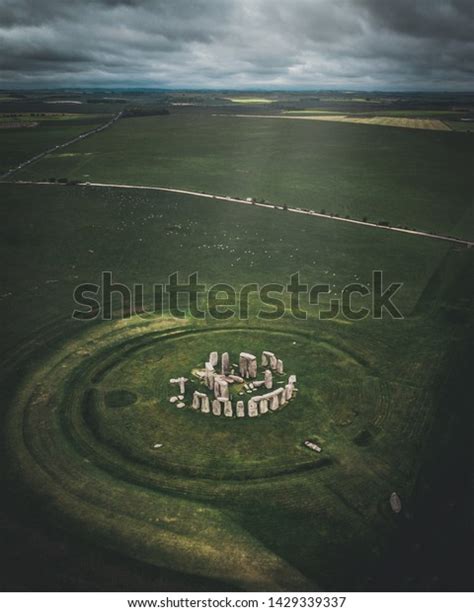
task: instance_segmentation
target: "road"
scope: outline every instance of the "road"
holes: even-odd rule
[[[277,204],[256,202],[251,200],[196,191],[166,187],[143,185],[117,184],[93,182],[77,183],[77,186],[87,187],[140,190],[166,192],[186,195],[226,202],[275,210],[332,220],[332,221],[368,227],[380,230],[395,232],[449,242],[470,248],[474,246],[474,242],[467,240],[445,235],[431,233],[417,230],[381,225],[367,221],[360,221],[358,220],[334,216],[327,213],[322,213],[311,210]],[[55,186],[55,183],[36,181],[11,181],[12,184],[44,185]]]
[[[76,137],[64,143],[52,147],[40,153],[12,168],[2,175],[0,175],[0,180],[4,180],[9,178],[18,171],[29,165],[38,161],[48,155],[69,146],[86,138],[102,131],[112,126],[115,122],[119,120],[123,112],[122,110],[105,123],[93,129],[83,133]]]

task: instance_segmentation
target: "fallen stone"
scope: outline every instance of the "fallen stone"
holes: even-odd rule
[[[239,376],[232,374],[227,377],[233,382],[241,384],[244,383],[244,379]]]

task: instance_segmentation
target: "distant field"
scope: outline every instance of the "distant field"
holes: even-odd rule
[[[12,127],[1,130],[1,119],[0,124],[1,135],[0,140],[0,174],[39,153],[44,151],[51,147],[68,141],[82,133],[92,129],[105,121],[101,115],[90,117],[82,114],[77,120],[43,120],[33,127],[28,127],[29,120],[21,127]],[[17,119],[13,118],[8,120],[17,123]],[[32,118],[32,122],[36,122],[36,118]]]
[[[132,283],[140,277],[144,283],[161,282],[176,269],[187,275],[198,269],[205,283],[224,282],[228,277],[238,286],[251,281],[261,283],[286,281],[292,272],[299,270],[303,280],[308,283],[329,282],[336,297],[343,285],[356,280],[371,283],[371,269],[384,269],[388,281],[403,281],[404,287],[400,294],[401,306],[407,314],[412,311],[432,273],[449,249],[449,245],[436,241],[297,215],[172,194],[89,187],[33,186],[0,184],[1,241],[3,257],[12,261],[11,265],[3,268],[1,277],[3,292],[13,294],[0,297],[1,308],[9,308],[12,303],[29,309],[30,301],[67,312],[72,307],[71,294],[74,283],[97,279],[100,270],[111,270],[120,275],[121,282]],[[28,332],[27,320],[40,312],[33,308],[29,315],[5,320],[5,329],[18,326],[18,332]],[[41,259],[30,255],[32,240],[42,254]]]
[[[317,114],[313,116],[307,115],[301,117],[296,115],[289,116],[285,115],[244,115],[249,117],[262,118],[305,120],[322,121],[359,124],[379,126],[427,130],[450,131],[450,127],[443,122],[437,119],[425,119],[401,117],[386,117],[381,115],[373,117],[360,117],[351,115]]]
[[[106,114],[93,114],[63,113],[53,113],[55,112],[47,113],[40,112],[38,113],[0,113],[0,123],[6,122],[7,123],[14,121],[30,121],[35,122],[52,121],[56,122],[73,121],[86,119],[92,122],[96,120],[103,121],[110,115]]]
[[[376,110],[370,111],[370,115],[378,116],[397,117],[421,117],[419,118],[429,117],[444,116],[449,117],[453,115],[463,115],[459,111],[445,110],[439,110],[435,109],[431,110],[427,109],[419,110],[395,110],[385,109],[381,111]],[[286,114],[302,115],[307,114],[338,114],[338,110],[323,110],[312,108],[314,109],[292,110],[282,111]],[[360,114],[366,114],[368,113],[355,112],[351,112],[347,114],[351,116],[356,116]]]
[[[337,111],[331,110],[309,109],[306,109],[302,110],[287,110],[283,111],[283,115],[315,115],[322,114],[333,115],[338,112]]]
[[[464,121],[449,120],[447,123],[451,129],[456,130],[454,131],[469,132],[474,132],[474,121]]]
[[[237,97],[235,98],[226,98],[226,100],[228,100],[234,103],[251,104],[263,104],[272,103],[274,100],[266,98],[241,98]]]
[[[470,134],[429,130],[396,129],[377,125],[358,125],[328,121],[288,121],[265,118],[213,116],[209,113],[178,112],[165,117],[138,118],[121,121],[111,129],[67,150],[77,156],[62,157],[52,155],[17,175],[21,178],[39,179],[52,176],[103,182],[158,185],[207,191],[216,194],[263,198],[270,201],[368,219],[470,238],[474,235],[471,217],[473,184],[472,168],[474,157]]]

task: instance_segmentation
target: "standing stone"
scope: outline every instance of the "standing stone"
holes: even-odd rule
[[[289,383],[285,386],[285,397],[288,401],[292,399],[293,393],[293,384]]]
[[[242,352],[239,357],[239,368],[240,374],[242,378],[247,378],[247,361]]]
[[[220,391],[219,396],[225,398],[225,399],[229,399],[229,386],[227,382],[223,380],[219,382]]]
[[[276,359],[275,354],[269,351],[263,351],[261,361],[262,361],[261,365],[265,367],[269,365],[272,369],[274,368],[273,364],[277,365],[276,364]]]
[[[201,400],[197,391],[196,390],[193,394],[192,407],[194,409],[198,409],[200,408]]]
[[[212,390],[214,385],[215,373],[214,367],[212,366],[211,362],[206,362],[205,367],[205,380],[208,387],[208,388]]]
[[[245,405],[243,401],[242,400],[238,400],[236,406],[236,416],[239,417],[244,417],[245,415]]]
[[[283,368],[283,361],[280,359],[278,359],[277,362],[276,370],[278,374],[283,374],[284,369]]]
[[[295,384],[297,380],[296,375],[293,374],[289,376],[288,381],[289,384]]]
[[[214,351],[210,353],[209,358],[209,362],[212,366],[214,368],[217,366],[218,362],[218,353],[215,351]]]
[[[277,410],[279,408],[280,404],[278,394],[273,393],[270,399],[270,409],[273,411]]]
[[[230,362],[229,353],[225,351],[222,355],[221,360],[221,369],[223,375],[229,371]]]
[[[180,394],[184,394],[185,392],[185,383],[189,381],[188,380],[187,378],[181,376],[181,377],[173,379],[170,379],[169,383],[174,384],[178,384],[179,386],[179,390]]]
[[[215,374],[213,373],[209,373],[209,375],[207,379],[207,385],[210,390],[213,390],[215,378]]]
[[[232,417],[233,415],[233,411],[232,404],[230,400],[226,400],[224,403],[224,415],[227,417]]]
[[[188,382],[188,379],[184,377],[180,377],[179,382],[180,390],[180,394],[184,394],[185,392],[185,383]]]
[[[221,403],[216,399],[215,398],[212,402],[212,413],[216,416],[220,416],[222,411],[221,407]]]
[[[271,389],[273,384],[273,376],[271,370],[267,370],[269,369],[265,370],[265,385],[266,389]]]
[[[279,390],[280,392],[278,396],[279,398],[280,406],[282,406],[286,405],[287,402],[285,390],[284,388],[280,388]]]
[[[268,412],[269,408],[268,407],[268,400],[266,399],[261,399],[259,403],[259,408],[260,414],[264,414]]]
[[[277,367],[277,360],[276,356],[272,353],[270,355],[270,366],[272,370],[275,370]]]
[[[248,402],[248,416],[250,417],[254,417],[258,416],[258,409],[257,404],[253,398],[250,398]]]
[[[239,358],[239,367],[242,378],[248,378],[250,377],[255,378],[257,375],[257,360],[255,356],[249,353],[241,352]]]
[[[229,387],[227,382],[222,377],[216,376],[214,382],[214,395],[219,398],[219,396],[229,400]]]
[[[257,359],[254,357],[253,359],[249,360],[248,365],[248,369],[249,375],[252,379],[257,377]]]
[[[206,394],[202,399],[201,408],[201,412],[204,413],[209,413],[210,411],[210,404],[209,399]]]

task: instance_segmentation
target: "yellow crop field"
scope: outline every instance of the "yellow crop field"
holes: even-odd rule
[[[233,103],[248,104],[268,104],[273,102],[273,100],[266,98],[240,98],[236,97],[238,98],[227,98],[225,99]]]
[[[236,115],[243,117],[249,117],[272,118],[298,120],[324,121],[331,122],[351,123],[369,125],[404,128],[415,129],[445,131],[451,131],[450,127],[442,121],[437,119],[429,119],[381,116],[367,117],[363,117],[347,115],[332,115],[328,114],[320,115],[308,115],[300,116],[284,114],[280,115],[250,115]]]

